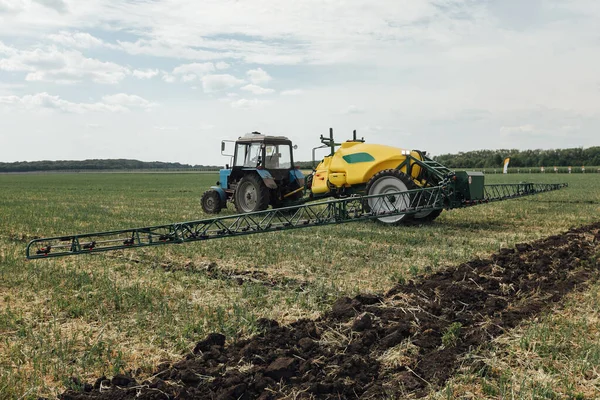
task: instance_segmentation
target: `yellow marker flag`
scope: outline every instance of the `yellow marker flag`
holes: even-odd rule
[[[508,157],[504,159],[504,162],[503,173],[506,174],[508,173],[508,167],[510,160],[510,158]]]

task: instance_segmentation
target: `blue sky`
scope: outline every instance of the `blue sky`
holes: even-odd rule
[[[340,141],[349,138],[354,128],[370,142],[427,150],[433,154],[489,148],[555,148],[600,146],[600,2],[593,0],[388,0],[373,1],[191,0],[0,0],[0,161],[106,158],[129,158],[203,164],[223,164],[219,142],[252,131],[289,136],[299,147],[296,158],[306,160],[331,125]]]

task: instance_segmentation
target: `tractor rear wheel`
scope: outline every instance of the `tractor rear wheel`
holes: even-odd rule
[[[215,189],[211,189],[203,193],[201,200],[201,205],[204,212],[208,214],[216,214],[220,212],[223,207],[223,203],[219,194]]]
[[[270,200],[270,194],[269,190],[259,176],[255,174],[248,174],[241,179],[236,189],[234,197],[236,209],[239,213],[247,213],[264,210],[268,208]]]
[[[379,172],[372,177],[367,184],[366,191],[368,195],[376,195],[380,194],[402,192],[418,188],[410,177],[399,170],[395,169],[387,169]],[[376,198],[371,198],[367,200],[368,206],[371,211],[375,213],[381,213],[398,209],[402,209],[410,207],[411,201],[409,197],[404,195],[393,195],[389,196]],[[403,214],[377,218],[379,221],[385,224],[398,224],[410,221],[413,217],[412,215]]]

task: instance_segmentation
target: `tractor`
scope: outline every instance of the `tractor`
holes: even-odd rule
[[[293,149],[297,148],[288,138],[281,136],[267,136],[255,131],[239,138],[235,142],[234,155],[224,154],[227,140],[221,143],[221,153],[232,157],[232,165],[220,170],[218,182],[202,195],[201,202],[203,211],[209,214],[216,214],[226,207],[228,201],[232,201],[238,213],[247,213],[265,210],[270,205],[274,208],[290,205],[304,196],[305,178],[301,171],[294,166]]]

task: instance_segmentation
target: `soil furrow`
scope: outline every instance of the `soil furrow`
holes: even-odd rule
[[[276,321],[262,320],[263,331],[260,335],[225,346],[225,337],[214,333],[196,345],[192,353],[177,363],[160,365],[152,378],[140,383],[127,376],[100,378],[93,384],[82,385],[84,390],[64,392],[61,399],[272,399],[286,396],[300,398],[374,398],[407,396],[420,397],[441,386],[455,373],[463,356],[485,345],[505,331],[549,308],[570,292],[581,288],[598,274],[598,254],[600,246],[600,222],[561,234],[501,251],[487,259],[477,259],[406,284],[396,286],[384,295],[364,295],[340,299],[319,320],[301,320],[288,326],[280,326]]]

